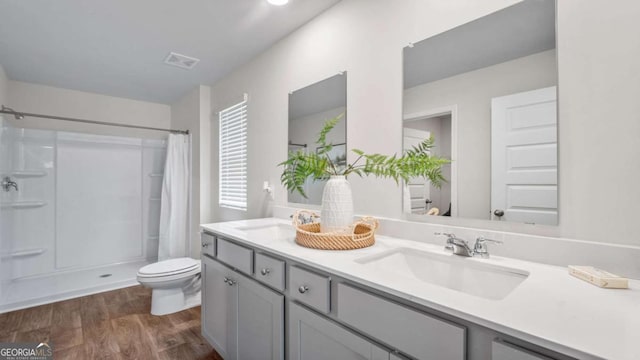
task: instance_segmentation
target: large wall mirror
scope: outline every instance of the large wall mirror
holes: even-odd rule
[[[346,135],[347,105],[346,98],[347,78],[346,71],[337,75],[313,84],[291,93],[289,97],[288,142],[289,151],[297,151],[316,152],[321,150],[316,143],[319,133],[326,121],[344,113],[342,118],[327,136],[327,143],[334,144],[331,153],[334,164],[346,164]],[[288,193],[288,202],[296,203],[320,205],[325,181],[308,179],[303,188],[308,198],[306,198],[296,192]]]
[[[558,224],[557,163],[557,81],[555,0],[525,0],[514,5],[415,44],[404,49],[403,130],[403,148],[408,148],[432,136],[436,142],[432,152],[453,160],[442,170],[448,182],[438,189],[420,178],[409,181],[403,188],[403,210],[412,219],[442,216],[551,225]]]

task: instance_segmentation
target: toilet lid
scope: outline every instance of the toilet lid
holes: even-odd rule
[[[178,258],[166,260],[144,266],[139,271],[140,275],[154,276],[163,275],[168,275],[176,273],[184,272],[195,269],[200,266],[200,261],[190,258]]]

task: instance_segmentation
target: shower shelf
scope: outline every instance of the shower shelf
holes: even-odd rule
[[[151,173],[150,172],[149,177],[163,177],[163,174],[161,173]]]
[[[15,170],[17,171],[12,171],[11,175],[14,177],[19,178],[38,177],[42,177],[47,175],[47,172],[43,170]]]
[[[0,207],[5,208],[21,209],[34,208],[42,207],[46,205],[48,203],[41,201],[14,201],[12,202],[6,202],[0,203]]]

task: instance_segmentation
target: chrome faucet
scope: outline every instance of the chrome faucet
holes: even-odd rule
[[[5,192],[9,192],[12,187],[13,187],[15,191],[18,191],[18,186],[16,182],[12,180],[11,179],[10,177],[6,176],[2,179],[2,181],[0,185]]]
[[[458,256],[469,257],[478,256],[484,258],[489,258],[490,256],[486,245],[487,241],[496,244],[502,244],[502,242],[497,240],[488,239],[481,236],[477,238],[473,249],[469,246],[468,242],[463,239],[459,238],[453,233],[444,233],[436,232],[435,235],[440,235],[447,236],[447,240],[445,246],[445,251],[449,251]]]

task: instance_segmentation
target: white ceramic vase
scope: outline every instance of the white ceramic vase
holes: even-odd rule
[[[352,193],[350,185],[345,176],[331,176],[325,185],[322,198],[321,221],[321,232],[349,232],[353,223],[353,218],[354,214]]]

